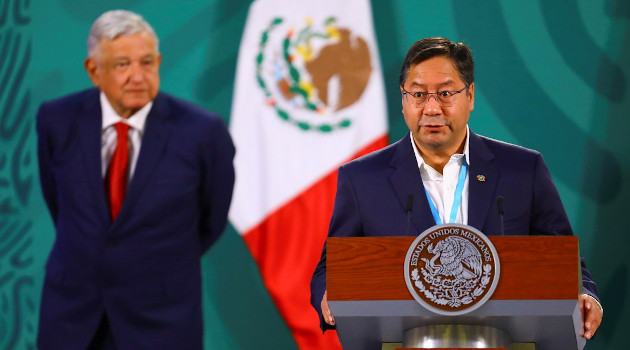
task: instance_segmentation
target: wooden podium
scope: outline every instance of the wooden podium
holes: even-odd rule
[[[582,323],[577,297],[581,289],[581,274],[577,236],[489,236],[497,251],[501,266],[501,272],[495,292],[483,306],[469,313],[458,316],[447,316],[435,314],[421,306],[408,291],[404,277],[404,260],[408,249],[416,237],[371,237],[327,238],[327,284],[328,300],[336,321],[338,334],[344,349],[381,350],[381,343],[402,343],[405,330],[434,325],[473,325],[494,327],[507,332],[511,343],[536,343],[536,350],[582,350],[586,341],[580,334]]]

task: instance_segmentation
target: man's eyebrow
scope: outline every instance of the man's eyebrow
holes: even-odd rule
[[[154,58],[157,56],[151,52],[140,57],[140,59],[153,58]],[[112,59],[117,60],[131,60],[131,58],[127,56],[123,55],[124,56],[116,56]]]
[[[449,79],[445,81],[439,84],[438,83],[438,88],[446,86],[453,86],[455,83],[455,81],[451,79]],[[411,87],[414,88],[426,88],[426,84],[423,84],[415,81],[411,83]]]

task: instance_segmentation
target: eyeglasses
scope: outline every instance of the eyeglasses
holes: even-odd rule
[[[453,96],[460,93],[465,90],[469,89],[469,85],[464,86],[466,87],[456,91],[440,91],[429,93],[430,92],[408,91],[403,88],[402,94],[405,96],[405,100],[410,103],[416,108],[420,108],[424,106],[429,100],[431,95],[433,95],[440,106],[445,107],[453,106],[454,102]],[[412,98],[406,97],[408,96]]]

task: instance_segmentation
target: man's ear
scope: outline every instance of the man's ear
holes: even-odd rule
[[[474,108],[474,82],[470,84],[468,91],[468,97],[470,100],[470,110],[471,112]]]
[[[94,86],[99,87],[100,85],[100,71],[99,67],[97,63],[93,57],[89,57],[84,60],[84,67],[88,75]]]

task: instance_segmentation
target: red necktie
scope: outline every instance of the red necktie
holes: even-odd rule
[[[129,153],[128,146],[128,136],[129,125],[121,122],[114,124],[117,134],[117,145],[114,153],[110,161],[106,177],[106,187],[109,201],[112,220],[115,220],[117,215],[121,208],[125,196],[127,185],[127,174]]]

